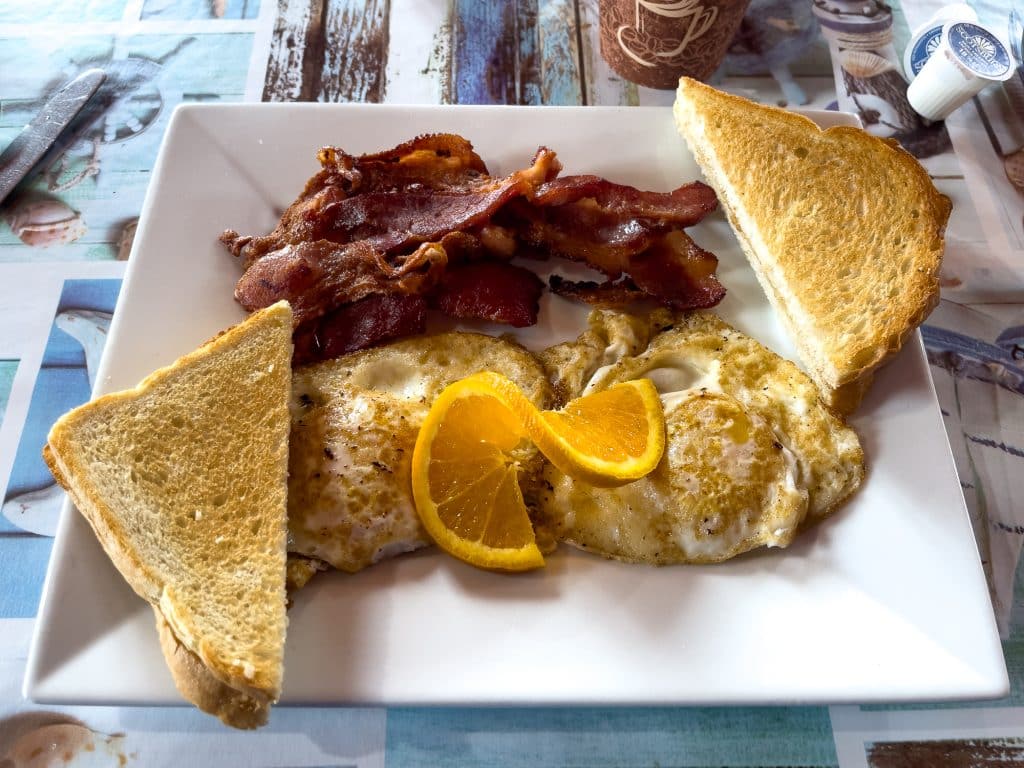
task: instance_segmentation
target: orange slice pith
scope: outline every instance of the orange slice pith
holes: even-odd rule
[[[435,401],[418,434],[412,465],[412,486],[417,511],[429,535],[447,552],[478,567],[502,570],[527,570],[543,566],[544,560],[536,545],[532,525],[520,491],[513,451],[528,438],[563,472],[596,485],[617,485],[644,476],[658,464],[665,445],[665,426],[660,400],[650,380],[631,381],[573,401],[562,411],[539,411],[514,383],[494,372],[481,372],[448,386]]]

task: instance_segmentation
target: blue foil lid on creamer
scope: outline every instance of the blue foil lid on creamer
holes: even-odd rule
[[[977,13],[967,4],[953,4],[942,8],[926,22],[915,29],[903,56],[904,73],[909,82],[921,71],[928,59],[939,46],[942,37],[944,24],[949,21],[977,21]]]
[[[908,78],[912,78],[918,74],[934,51],[938,48],[944,27],[940,23],[926,30],[925,34],[915,40],[912,46],[908,47],[905,57],[904,66]]]
[[[1007,47],[996,33],[979,23],[963,21],[946,21],[937,48],[907,88],[907,101],[916,112],[927,120],[943,120],[969,99],[990,85],[1009,79],[1015,73],[1016,63]]]
[[[1001,40],[986,28],[970,22],[958,22],[947,26],[946,31],[949,48],[963,66],[977,76],[995,80],[1004,79],[1015,66],[1009,52]]]

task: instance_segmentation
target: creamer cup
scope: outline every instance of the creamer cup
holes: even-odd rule
[[[904,52],[903,61],[904,73],[908,82],[912,81],[924,66],[928,59],[940,44],[944,25],[950,21],[977,21],[977,13],[969,6],[961,2],[945,6],[938,11],[927,21],[915,29]]]
[[[1005,43],[992,31],[978,22],[950,21],[944,24],[939,44],[908,88],[907,97],[910,106],[923,117],[930,120],[943,120],[956,109],[988,85],[1009,79],[1018,66]]]

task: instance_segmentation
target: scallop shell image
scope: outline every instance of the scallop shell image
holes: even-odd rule
[[[111,736],[93,731],[83,725],[72,722],[57,722],[45,724],[17,735],[6,754],[0,755],[0,765],[16,768],[44,768],[48,766],[64,765],[82,767],[93,766],[126,765],[128,757],[124,752],[124,735]]]
[[[1018,191],[1024,192],[1024,149],[1020,149],[1013,153],[1004,157],[1003,162],[1006,175],[1008,179]]]
[[[14,234],[27,245],[35,247],[46,247],[74,242],[87,232],[87,227],[80,213],[56,198],[46,198],[29,200],[16,205],[7,213],[5,217]]]
[[[853,77],[864,79],[870,78],[894,69],[892,62],[885,58],[869,51],[849,50],[841,53],[841,67]]]

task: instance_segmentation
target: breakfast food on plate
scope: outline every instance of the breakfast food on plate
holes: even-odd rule
[[[91,526],[104,550],[135,592],[153,605],[164,654],[182,695],[234,727],[249,728],[263,724],[281,691],[285,632],[286,509],[292,312],[283,301],[255,314],[170,365],[151,374],[134,389],[103,396],[62,416],[51,429],[43,454],[51,470]]]
[[[654,564],[718,562],[762,545],[787,547],[804,521],[820,520],[833,512],[859,487],[864,475],[863,454],[857,435],[821,402],[813,382],[795,366],[706,311],[674,315],[661,310],[642,318],[609,311],[592,312],[589,329],[577,340],[549,348],[541,356],[557,390],[572,396],[603,391],[616,384],[643,377],[652,380],[662,397],[668,441],[662,461],[647,477],[617,488],[600,488],[575,480],[549,465],[545,470],[548,491],[541,496],[541,516],[559,539],[614,559]]]
[[[541,146],[529,166],[501,178],[492,176],[467,140],[451,134],[424,135],[384,152],[355,156],[327,146],[318,155],[322,167],[284,214],[274,231],[264,236],[243,236],[229,229],[220,239],[244,266],[234,297],[251,311],[286,298],[295,312],[296,362],[327,359],[393,338],[425,332],[428,306],[456,318],[482,319],[520,327],[536,323],[542,282],[532,271],[509,261],[515,256],[560,257],[585,263],[606,276],[603,284],[555,279],[550,287],[563,295],[614,306],[646,296],[675,309],[714,306],[725,294],[715,275],[716,257],[697,246],[684,231],[716,207],[714,192],[696,181],[667,193],[646,192],[591,176],[559,176],[561,166],[554,152]]]
[[[289,552],[286,571],[286,586],[290,598],[292,593],[304,587],[318,573],[328,569],[328,565],[321,560],[304,556]]]
[[[851,412],[859,403],[877,368],[893,356],[939,301],[938,277],[951,202],[936,191],[927,173],[908,151],[854,127],[834,127],[823,131],[805,117],[730,95],[688,78],[681,79],[674,108],[676,124],[715,191],[743,249],[826,402],[843,413]]]
[[[410,551],[431,543],[416,514],[411,485],[411,464],[417,433],[432,403],[447,385],[482,370],[501,370],[538,409],[551,404],[551,388],[537,359],[517,343],[480,334],[451,332],[402,340],[295,369],[291,403],[292,418],[288,505],[290,551],[324,561],[338,569],[354,572],[387,557]],[[539,492],[541,457],[533,447],[525,446],[516,453],[523,490],[531,507]]]
[[[181,694],[233,727],[262,726],[282,691],[287,589],[298,589],[329,566],[350,573],[434,542],[473,565],[500,570],[535,569],[560,540],[611,559],[652,565],[719,562],[761,546],[787,547],[802,525],[825,518],[847,501],[864,479],[864,456],[857,436],[834,410],[852,406],[874,368],[895,351],[932,305],[948,203],[905,154],[856,132],[819,131],[804,121],[683,81],[675,112],[770,297],[797,340],[812,377],[705,310],[724,298],[714,258],[685,233],[718,205],[713,189],[697,181],[666,193],[645,192],[591,176],[565,176],[554,153],[542,146],[528,168],[494,178],[466,140],[450,134],[423,136],[384,152],[356,157],[329,146],[320,152],[321,168],[268,236],[249,237],[228,230],[221,240],[245,265],[234,295],[253,315],[127,391],[104,396],[61,417],[49,434],[45,459],[131,587],[151,605],[162,650]],[[605,277],[601,284],[550,277],[550,291],[597,306],[583,335],[534,354],[510,339],[460,332],[424,334],[426,310],[520,327],[536,323],[542,282],[511,259],[559,257],[584,263]],[[880,191],[881,206],[859,187],[839,211],[830,201],[872,172],[886,185],[904,179],[903,196]],[[640,299],[660,307],[640,316],[619,311]],[[854,231],[849,214],[885,224]]]
[[[594,486],[613,487],[636,480],[648,474],[658,463],[664,450],[665,430],[661,403],[655,386],[647,379],[626,380],[606,389],[575,398],[559,409],[520,414],[526,432],[549,462],[564,473]]]
[[[416,510],[425,528],[440,547],[459,559],[481,568],[522,572],[545,565],[520,488],[517,455],[524,438],[529,438],[549,461],[562,471],[583,482],[605,486],[620,485],[648,474],[659,462],[664,446],[665,425],[657,392],[647,379],[620,383],[605,390],[572,400],[561,410],[541,410],[509,379],[492,371],[483,371],[449,385],[433,403],[417,436],[412,464],[412,484]]]
[[[497,374],[482,372],[452,383],[435,399],[418,432],[411,463],[411,482],[416,512],[431,538],[446,552],[472,565],[490,570],[523,571],[543,567],[544,561],[521,490],[517,457],[523,446],[523,431],[520,416],[508,407],[492,383]],[[517,396],[533,407],[528,398],[517,392]]]

